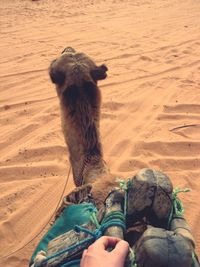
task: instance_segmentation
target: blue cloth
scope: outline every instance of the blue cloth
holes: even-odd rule
[[[94,209],[94,205],[90,203],[83,203],[81,204],[71,205],[65,208],[63,212],[59,218],[57,219],[53,225],[44,236],[39,243],[34,252],[31,258],[29,265],[30,266],[34,263],[34,259],[39,251],[44,250],[42,251],[47,251],[47,247],[49,242],[53,239],[60,235],[61,235],[73,229],[74,229],[75,225],[81,225],[89,222],[91,213],[92,212],[90,211]],[[78,266],[80,265],[75,265]]]

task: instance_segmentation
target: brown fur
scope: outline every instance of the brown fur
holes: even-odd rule
[[[60,103],[62,118],[62,125],[63,131],[70,155],[70,161],[72,166],[74,182],[78,186],[87,183],[92,183],[93,187],[93,193],[98,200],[104,198],[104,191],[105,193],[105,197],[109,189],[111,175],[108,170],[103,158],[102,146],[100,141],[99,124],[100,116],[101,94],[96,81],[106,78],[107,67],[105,65],[97,66],[89,57],[82,53],[77,53],[73,48],[66,48],[58,59],[54,60],[50,66],[49,72],[52,82],[56,84],[56,88]]]

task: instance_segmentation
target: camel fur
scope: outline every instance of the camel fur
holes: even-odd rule
[[[51,80],[56,86],[57,94],[60,102],[62,127],[65,139],[69,152],[73,175],[74,182],[77,187],[81,187],[83,185],[92,184],[92,193],[97,202],[103,202],[110,189],[114,187],[114,176],[110,172],[103,158],[103,153],[100,138],[99,126],[100,118],[101,94],[100,90],[98,86],[98,81],[106,78],[107,67],[104,65],[97,66],[92,59],[83,53],[79,53],[69,46],[62,53],[60,57],[52,62],[49,69],[49,73]]]

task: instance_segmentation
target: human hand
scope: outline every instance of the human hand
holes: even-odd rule
[[[124,265],[125,260],[129,250],[129,244],[125,241],[118,238],[113,237],[103,236],[90,246],[89,246],[87,250],[84,250],[81,261],[80,266],[81,267],[123,267]],[[106,249],[111,247],[114,249],[111,251],[106,251]]]

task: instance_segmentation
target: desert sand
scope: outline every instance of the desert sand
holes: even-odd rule
[[[1,11],[0,97],[0,150],[0,266],[9,267],[26,267],[35,246],[49,226],[45,227],[55,210],[63,191],[69,169],[68,154],[61,129],[59,104],[55,89],[48,76],[48,68],[51,61],[56,58],[66,46],[70,46],[89,55],[99,64],[105,63],[109,67],[108,78],[100,83],[102,93],[101,138],[103,145],[105,159],[112,171],[120,177],[125,178],[135,174],[140,168],[149,167],[161,170],[171,177],[174,186],[192,188],[191,192],[179,195],[185,206],[185,216],[189,223],[196,240],[196,252],[200,255],[200,232],[199,228],[200,212],[199,198],[200,184],[200,28],[200,2],[196,0],[179,1],[175,0],[159,0],[155,1],[145,0],[81,0],[71,1],[41,0],[37,1],[23,0],[1,0]],[[65,193],[69,192],[74,187],[71,172]]]

